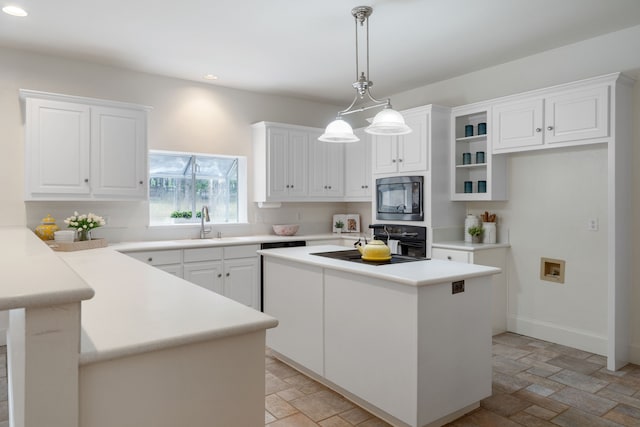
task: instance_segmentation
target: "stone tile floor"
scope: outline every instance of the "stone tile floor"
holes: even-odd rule
[[[493,337],[493,394],[484,400],[479,408],[451,423],[447,427],[591,427],[640,426],[640,366],[628,365],[615,373],[605,368],[606,360],[602,356],[512,333],[505,333]],[[390,426],[342,397],[272,357],[268,349],[266,355],[265,425],[271,427],[372,427]],[[0,346],[0,427],[8,427],[6,347]]]
[[[492,395],[482,401],[479,408],[447,425],[449,427],[562,427],[640,426],[640,366],[628,365],[615,373],[606,369],[606,359],[602,356],[512,333],[505,333],[493,337],[493,380]],[[385,426],[389,425],[272,357],[267,348],[266,364],[265,425],[271,427],[312,427]]]

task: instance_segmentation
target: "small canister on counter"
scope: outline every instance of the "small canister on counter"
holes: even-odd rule
[[[485,135],[486,133],[486,123],[484,122],[480,123],[478,123],[478,135]]]
[[[462,164],[465,165],[471,164],[471,153],[463,153],[463,159]]]
[[[464,193],[472,193],[472,181],[464,181]]]
[[[48,215],[42,219],[42,221],[40,225],[35,228],[35,233],[40,239],[45,240],[54,240],[54,232],[58,231],[59,229],[55,222],[55,219]]]
[[[481,164],[485,163],[485,152],[483,151],[478,151],[474,154],[476,154],[476,164]]]
[[[480,180],[477,185],[478,193],[486,193],[487,190],[486,185],[486,181],[484,180]]]

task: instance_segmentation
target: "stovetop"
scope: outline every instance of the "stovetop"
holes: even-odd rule
[[[359,251],[357,250],[345,250],[341,251],[335,251],[312,253],[310,254],[335,259],[354,262],[371,265],[384,265],[401,263],[426,260],[426,258],[422,258],[402,255],[393,254],[391,260],[376,261],[363,260]]]

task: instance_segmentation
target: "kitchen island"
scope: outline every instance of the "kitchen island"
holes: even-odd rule
[[[0,228],[0,250],[3,254],[0,272],[0,309],[11,310],[8,342],[11,425],[15,427],[82,427],[141,426],[170,427],[181,425],[193,427],[214,425],[227,427],[263,425],[264,421],[264,358],[265,330],[277,325],[276,319],[135,260],[108,248],[55,254],[27,228]]]
[[[306,373],[394,425],[415,427],[443,425],[478,406],[480,400],[491,395],[491,276],[500,272],[498,268],[436,260],[427,260],[386,265],[372,265],[322,257],[313,253],[344,250],[344,246],[322,246],[274,249],[259,251],[264,257],[264,312],[279,318],[279,328],[267,331],[267,344],[279,358]]]

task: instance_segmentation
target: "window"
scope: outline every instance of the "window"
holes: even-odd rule
[[[149,151],[149,201],[150,225],[161,225],[200,222],[202,206],[208,206],[211,223],[233,223],[246,222],[246,159],[242,157],[157,151]]]

